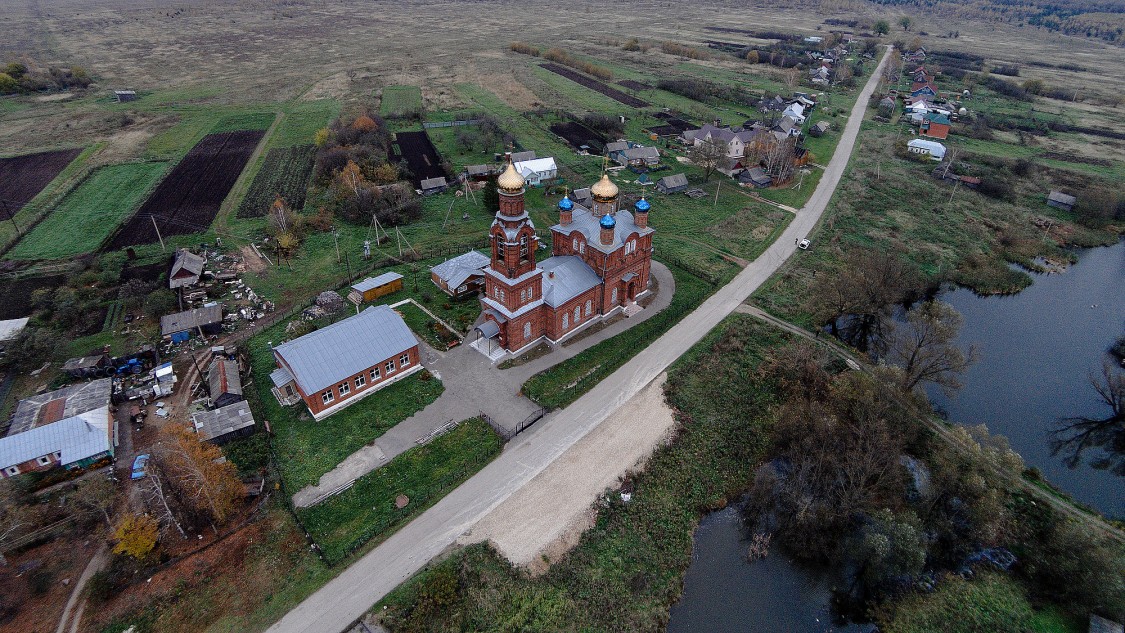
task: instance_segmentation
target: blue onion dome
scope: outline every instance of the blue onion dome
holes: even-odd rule
[[[607,214],[601,218],[600,223],[600,227],[607,229],[611,229],[615,227],[616,221],[611,215]]]
[[[646,213],[651,209],[651,204],[647,200],[642,197],[634,204],[634,208],[636,212],[641,213]]]
[[[558,202],[558,207],[560,210],[567,211],[572,210],[574,206],[574,202],[568,197],[564,197]]]

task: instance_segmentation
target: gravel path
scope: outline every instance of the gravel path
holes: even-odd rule
[[[508,445],[502,454],[474,476],[357,561],[283,617],[269,631],[291,633],[327,633],[345,630],[376,602],[423,567],[430,560],[470,532],[472,528],[639,393],[761,286],[797,249],[795,241],[811,233],[819,221],[850,159],[867,105],[891,50],[890,46],[858,96],[835,153],[813,195],[774,244],[732,280],[660,338],[570,406],[549,416],[528,434]],[[619,471],[620,464],[606,464],[611,471]],[[543,508],[544,513],[553,513],[554,507]]]

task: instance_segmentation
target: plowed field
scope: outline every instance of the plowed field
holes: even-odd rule
[[[156,242],[158,237],[153,225],[154,217],[162,236],[189,234],[206,230],[214,219],[224,199],[239,176],[264,133],[264,130],[244,130],[207,135],[193,148],[157,188],[155,192],[111,240],[108,249],[114,250],[133,245]]]
[[[571,80],[583,86],[593,90],[631,107],[648,107],[649,103],[611,87],[601,82],[559,65],[551,63],[541,64],[542,68]]]
[[[82,150],[78,149],[68,149],[4,158],[0,158],[0,219],[8,219],[43,190]]]

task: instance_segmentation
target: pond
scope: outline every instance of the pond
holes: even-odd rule
[[[746,555],[749,535],[743,524],[738,507],[733,505],[704,517],[694,535],[693,559],[685,577],[684,592],[679,602],[672,606],[668,632],[679,633],[752,631],[758,633],[867,633],[873,629],[872,625],[839,624],[832,622],[832,576],[825,570],[799,564],[786,557],[776,544],[764,559],[748,562]]]
[[[929,395],[937,406],[947,412],[950,420],[962,424],[986,424],[991,432],[1004,435],[1029,466],[1037,467],[1052,483],[1076,499],[1110,516],[1125,517],[1125,496],[1122,492],[1125,479],[1084,464],[1070,471],[1059,457],[1051,456],[1049,432],[1064,416],[1099,416],[1108,412],[1089,384],[1088,375],[1099,372],[1111,344],[1125,332],[1125,240],[1112,247],[1078,251],[1078,262],[1062,274],[1036,275],[1032,285],[1015,296],[979,297],[962,288],[942,296],[965,317],[958,344],[964,349],[974,343],[982,358],[964,375],[964,387],[950,399],[934,388]]]

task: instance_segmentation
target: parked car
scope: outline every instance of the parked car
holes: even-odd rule
[[[803,250],[807,250],[810,246],[811,244],[810,240],[806,238],[807,239],[802,239],[799,244],[799,248]]]
[[[146,475],[145,468],[150,458],[150,454],[141,454],[136,457],[133,462],[131,479],[136,480],[144,478]]]

